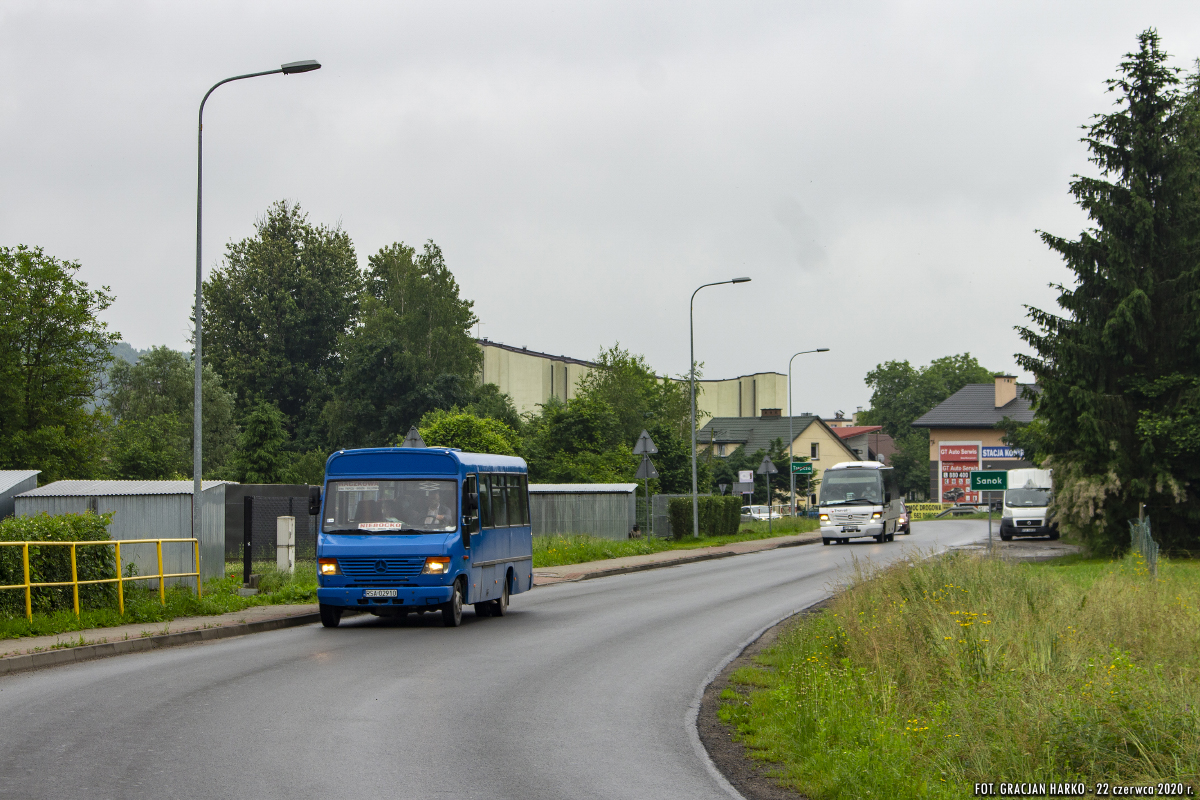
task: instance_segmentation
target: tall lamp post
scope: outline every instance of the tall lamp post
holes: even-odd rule
[[[278,69],[235,76],[219,81],[206,92],[199,107],[198,131],[196,239],[195,292],[194,425],[194,441],[193,464],[194,478],[192,510],[192,535],[197,538],[201,535],[202,509],[202,327],[203,312],[202,301],[201,245],[202,215],[202,148],[203,114],[205,103],[214,90],[224,84],[239,80],[273,74],[296,74],[320,69],[322,65],[313,59],[282,64]]]
[[[818,348],[813,350],[796,352],[789,360],[788,369],[788,404],[789,426],[789,468],[791,512],[794,518],[796,509],[795,496],[795,479],[792,464],[794,460],[794,443],[792,397],[792,363],[795,357],[802,354],[828,352],[829,348]]]
[[[694,344],[694,298],[701,289],[711,286],[750,282],[750,277],[737,277],[729,280],[705,284],[698,287],[691,296],[689,312],[690,362],[691,428],[692,503],[693,519],[693,534],[696,539],[699,535],[698,516],[697,465],[695,371]]]

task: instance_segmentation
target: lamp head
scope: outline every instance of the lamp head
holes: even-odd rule
[[[317,70],[321,68],[321,64],[315,60],[305,60],[301,61],[292,62],[281,65],[281,71],[285,74],[294,74]]]
[[[736,277],[738,278],[733,278],[730,282],[735,284],[739,283],[750,282],[752,278],[746,277]]]
[[[815,350],[817,351],[815,352],[828,352],[830,348],[819,348]]]

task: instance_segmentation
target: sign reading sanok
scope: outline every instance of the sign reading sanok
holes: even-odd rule
[[[972,491],[1002,491],[1007,489],[1007,471],[989,471],[975,470],[970,472],[970,487]]]

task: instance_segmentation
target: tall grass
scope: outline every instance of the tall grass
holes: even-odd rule
[[[781,781],[812,797],[969,797],[976,781],[1196,781],[1200,776],[1200,564],[1163,563],[1155,581],[1136,557],[1109,564],[1029,565],[958,554],[896,565],[874,576],[861,572],[826,612],[803,619],[760,658],[760,666],[739,670],[719,712],[757,757],[774,763]]]

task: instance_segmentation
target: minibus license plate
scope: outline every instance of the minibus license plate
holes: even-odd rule
[[[859,527],[843,526],[840,532],[860,532]]]
[[[364,589],[364,597],[369,598],[393,598],[398,596],[398,589]]]

